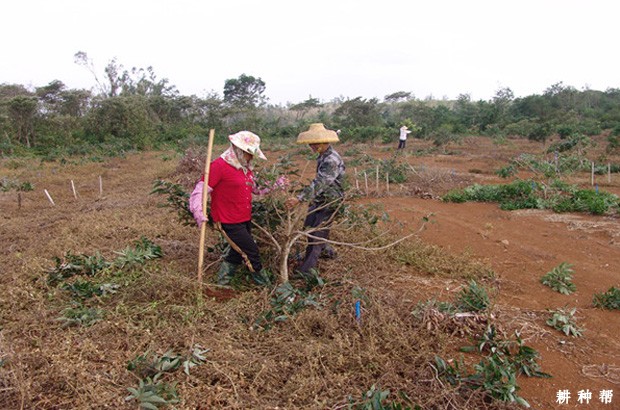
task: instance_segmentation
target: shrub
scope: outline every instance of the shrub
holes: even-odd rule
[[[486,291],[485,288],[479,285],[473,280],[471,280],[467,288],[461,290],[457,297],[455,304],[458,310],[462,312],[478,312],[486,310],[490,305],[490,300]]]
[[[593,306],[611,310],[620,310],[620,288],[611,287],[607,292],[599,294],[595,294],[593,298]]]
[[[613,194],[604,192],[597,192],[594,190],[577,190],[572,195],[563,197],[551,208],[556,212],[588,212],[597,215],[601,215],[605,213],[611,208],[617,208],[619,204],[617,196]]]
[[[574,308],[569,310],[565,309],[559,309],[555,311],[552,311],[552,317],[547,320],[546,324],[564,333],[565,335],[570,336],[578,337],[582,336],[583,329],[577,326],[574,320],[574,315],[578,309]]]
[[[513,164],[511,164],[507,166],[502,168],[495,172],[497,173],[495,174],[502,178],[507,178],[512,176],[516,174],[518,170],[516,166]]]
[[[554,290],[560,293],[567,295],[572,293],[576,290],[576,286],[571,281],[573,272],[572,267],[573,266],[563,261],[562,263],[544,275],[541,279],[541,283],[552,288]]]

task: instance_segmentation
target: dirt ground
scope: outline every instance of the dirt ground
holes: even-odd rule
[[[605,409],[620,408],[620,312],[592,308],[592,296],[620,284],[620,216],[598,216],[582,214],[561,214],[540,210],[502,211],[496,203],[445,203],[438,198],[450,189],[478,183],[507,183],[494,173],[519,153],[542,153],[542,144],[513,139],[499,145],[486,138],[472,138],[447,148],[447,153],[416,155],[414,151],[430,147],[411,139],[403,158],[412,166],[420,182],[419,186],[383,186],[370,178],[368,198],[363,195],[358,202],[380,203],[393,219],[402,222],[407,230],[416,230],[422,217],[429,216],[431,221],[419,235],[421,240],[455,254],[465,254],[490,266],[495,273],[494,311],[502,321],[521,329],[524,340],[541,354],[540,366],[552,379],[519,377],[520,394],[536,409],[560,409],[564,408]],[[127,244],[121,241],[114,242],[115,236],[127,238],[142,234],[167,238],[166,246],[175,248],[176,253],[193,261],[195,249],[186,247],[179,239],[186,233],[143,222],[149,220],[143,212],[159,199],[150,197],[136,205],[135,194],[149,195],[144,181],[132,178],[133,170],[160,162],[165,155],[158,153],[116,159],[104,164],[92,163],[92,175],[103,174],[103,197],[97,180],[81,181],[75,175],[77,190],[83,198],[96,198],[92,201],[75,202],[68,187],[65,170],[62,178],[55,179],[55,166],[31,170],[10,166],[10,161],[3,161],[3,170],[36,182],[38,176],[53,182],[47,185],[59,206],[52,207],[42,192],[43,186],[37,185],[37,192],[24,193],[22,206],[29,209],[29,214],[16,210],[16,192],[0,193],[1,260],[10,261],[11,272],[2,270],[1,283],[7,284],[22,271],[49,267],[51,255],[62,255],[66,250],[79,248],[84,253],[112,251]],[[581,338],[568,337],[544,324],[551,310],[577,307],[578,324],[586,330]],[[540,278],[563,261],[573,265],[576,292],[570,295],[562,295],[541,284]],[[451,281],[422,283],[413,276],[411,282],[404,280],[389,281],[384,285],[406,294],[408,285],[432,295],[451,295],[457,286]],[[595,182],[601,190],[620,194],[620,175],[612,173],[610,182],[606,176],[597,176]],[[386,158],[393,154],[396,144],[361,147],[373,156]],[[24,311],[35,298],[27,291],[3,296],[22,300],[9,305]],[[36,257],[27,258],[31,235],[37,235],[41,246]],[[590,173],[570,176],[571,182],[591,188]],[[109,182],[122,172],[124,188],[113,194]],[[567,405],[558,404],[555,397],[559,390],[569,390],[571,397]],[[601,390],[612,390],[614,394],[611,404],[601,404],[598,397]],[[588,404],[577,402],[578,391],[592,391],[592,398]],[[20,231],[11,231],[10,238],[4,228],[18,219],[24,228]],[[361,148],[345,142],[336,148],[342,153]],[[36,323],[24,323],[30,334],[36,334]],[[366,183],[358,173],[357,184],[363,194]],[[351,183],[355,180],[355,165],[347,168]],[[10,320],[10,312],[0,312],[0,323]],[[173,166],[165,166],[158,177],[164,177]],[[127,210],[121,217],[114,214],[117,209]],[[279,155],[266,149],[266,156],[271,157]],[[71,211],[71,225],[64,211]],[[619,163],[619,158],[610,158],[611,163]],[[134,231],[139,222],[142,232]],[[108,231],[110,226],[116,227],[113,234]],[[132,190],[132,184],[141,191]]]
[[[564,408],[620,408],[620,319],[618,312],[592,308],[592,295],[620,285],[620,216],[598,216],[582,214],[560,214],[544,210],[502,211],[497,204],[471,203],[457,204],[413,197],[393,198],[383,202],[391,216],[399,220],[412,222],[432,213],[434,221],[420,235],[423,240],[456,253],[465,252],[490,264],[496,274],[500,291],[495,306],[505,319],[518,321],[520,317],[529,317],[539,328],[528,326],[523,331],[528,343],[541,353],[543,370],[553,375],[552,379],[520,378],[521,394],[535,408],[543,409]],[[458,148],[455,155],[422,156],[410,159],[415,168],[432,170],[440,175],[454,174],[464,177],[467,183],[507,183],[493,173],[507,164],[510,157],[521,152],[538,152],[540,145],[515,140],[506,147],[498,147],[483,139],[471,139],[469,144]],[[582,338],[567,337],[545,325],[549,310],[565,307],[576,307],[579,323],[586,329]],[[563,261],[573,265],[576,292],[570,295],[562,295],[541,284],[540,278]],[[612,173],[610,183],[606,176],[596,176],[595,183],[602,190],[620,195],[620,176]],[[572,177],[573,182],[591,190],[591,175],[587,173]],[[615,395],[611,404],[602,405],[597,397],[601,390],[613,390]],[[559,405],[556,401],[557,391],[566,389],[572,394],[568,405]],[[593,394],[589,405],[577,403],[578,391],[589,389]],[[439,194],[455,184],[447,184],[434,193]]]

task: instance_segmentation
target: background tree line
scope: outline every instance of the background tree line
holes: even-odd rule
[[[617,148],[620,131],[620,89],[594,90],[580,90],[557,82],[542,93],[516,99],[510,88],[499,89],[491,100],[472,101],[468,94],[462,94],[455,100],[418,99],[409,92],[399,91],[386,96],[382,101],[376,98],[337,98],[329,102],[322,102],[310,96],[307,100],[285,106],[269,104],[265,95],[266,85],[263,79],[244,74],[225,81],[222,95],[212,92],[203,97],[182,95],[167,79],[158,78],[152,67],[126,69],[113,58],[104,69],[105,78],[101,80],[86,53],[78,52],[75,56],[76,62],[90,71],[96,83],[92,90],[70,89],[59,79],[33,89],[17,84],[0,84],[0,154],[4,156],[34,154],[54,157],[105,151],[112,155],[123,151],[155,148],[170,145],[180,148],[204,139],[211,127],[217,129],[220,137],[242,129],[252,130],[266,139],[293,138],[311,122],[323,122],[331,129],[341,129],[343,139],[358,141],[395,141],[398,128],[404,123],[414,130],[414,137],[432,140],[438,147],[466,135],[486,135],[492,137],[516,136],[544,142],[554,134],[563,138],[598,135],[607,130],[610,143]]]

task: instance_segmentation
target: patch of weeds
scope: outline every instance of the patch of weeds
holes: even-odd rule
[[[501,185],[485,185],[475,184],[460,190],[452,190],[442,197],[443,201],[460,203],[469,201],[486,202],[495,202],[499,203],[501,209],[506,210],[540,208],[540,201],[538,201],[535,191],[539,188],[535,181],[517,180],[509,184]]]
[[[62,289],[66,290],[74,297],[84,300],[96,296],[100,297],[108,294],[115,293],[119,286],[119,285],[108,283],[102,284],[98,284],[88,281],[78,280],[77,280],[72,283],[67,283],[62,286]]]
[[[546,325],[553,327],[553,328],[562,332],[567,336],[571,336],[578,337],[582,336],[583,328],[578,327],[575,321],[574,316],[576,312],[577,308],[569,309],[559,309],[555,311],[551,311],[552,315],[553,316],[546,321]]]
[[[154,377],[161,373],[172,372],[182,367],[187,376],[190,374],[190,369],[198,365],[202,364],[206,361],[205,354],[211,349],[205,349],[199,345],[195,345],[189,354],[185,356],[178,354],[171,350],[166,351],[162,356],[153,355],[148,352],[138,356],[129,362],[126,369],[132,372],[141,378]]]
[[[390,390],[382,390],[374,385],[366,392],[364,392],[359,400],[354,400],[350,395],[348,398],[348,404],[347,408],[350,410],[421,410],[420,406],[413,403],[409,397],[404,392],[399,392],[400,401],[396,402],[386,402],[390,394]],[[415,407],[411,407],[412,404]]]
[[[501,401],[510,402],[515,402],[526,407],[530,407],[528,403],[521,397],[517,393],[520,388],[517,384],[517,377],[521,374],[531,377],[541,377],[546,378],[551,377],[549,374],[542,372],[536,360],[540,357],[538,352],[529,346],[525,346],[518,333],[516,333],[516,340],[509,340],[497,339],[496,327],[490,324],[476,346],[462,348],[463,351],[472,351],[476,350],[487,354],[474,368],[474,372],[469,374],[464,369],[462,360],[451,364],[436,355],[435,362],[439,376],[454,386],[460,385],[472,389],[480,389],[486,392],[489,396]]]
[[[593,190],[576,190],[572,195],[560,197],[556,204],[552,204],[552,209],[556,212],[560,213],[565,212],[580,212],[591,213],[597,215],[605,214],[609,209],[617,209],[619,205],[618,196],[610,193]]]
[[[455,303],[457,309],[462,312],[480,312],[486,310],[490,305],[490,300],[487,292],[485,288],[479,285],[473,280],[469,282],[468,287],[461,290],[457,296]]]
[[[475,184],[461,189],[451,190],[442,197],[442,201],[460,203],[470,201],[499,203],[501,209],[506,210],[529,209],[551,209],[556,212],[582,212],[600,215],[612,210],[617,212],[620,205],[618,196],[614,194],[592,190],[581,190],[567,184],[552,183],[548,186],[534,181],[517,180],[509,184],[501,185],[485,185]]]
[[[137,388],[128,387],[127,389],[131,394],[124,399],[128,401],[136,400],[139,404],[140,408],[150,410],[156,410],[161,406],[165,406],[171,404],[179,403],[178,393],[176,389],[176,383],[169,384],[159,379],[159,375],[154,376],[156,377],[140,380]]]
[[[325,283],[318,270],[313,268],[306,273],[298,272],[304,284],[304,291],[308,292],[317,287],[324,287]]]
[[[62,328],[73,326],[81,326],[88,327],[101,320],[103,316],[103,311],[97,308],[87,307],[79,305],[79,306],[64,309],[61,316],[55,319],[62,323]]]
[[[17,179],[10,179],[6,177],[2,177],[0,180],[0,192],[7,192],[13,190],[19,192],[26,192],[34,190],[34,186],[29,182],[21,182]]]
[[[507,166],[500,169],[496,171],[496,175],[497,175],[502,178],[508,178],[515,175],[517,173],[518,169],[514,164],[511,164]]]
[[[563,262],[547,273],[541,278],[541,283],[551,288],[557,292],[568,295],[576,291],[576,286],[571,282],[573,273],[572,265],[566,262]]]
[[[596,307],[612,310],[620,310],[620,288],[611,287],[607,292],[603,293],[598,293],[594,295],[593,300],[593,306]]]
[[[515,367],[503,357],[498,355],[493,355],[483,359],[474,367],[475,372],[471,377],[471,381],[490,396],[498,400],[506,402],[515,402],[529,408],[530,406],[528,402],[517,394],[519,387],[516,381],[516,374]]]
[[[55,263],[55,267],[47,272],[48,276],[47,283],[52,286],[56,285],[60,282],[74,276],[93,276],[99,272],[109,267],[110,263],[106,261],[104,257],[98,252],[94,255],[91,256],[83,254],[72,254],[70,250],[65,255],[63,259],[54,256]]]
[[[179,399],[178,393],[176,389],[176,382],[170,383],[164,381],[163,378],[181,367],[189,377],[191,368],[202,364],[206,361],[205,354],[210,350],[202,348],[200,345],[195,345],[187,356],[179,355],[170,350],[160,356],[154,355],[147,353],[138,356],[128,363],[127,369],[140,378],[139,384],[137,388],[129,387],[127,389],[131,394],[125,398],[126,402],[134,400],[138,402],[141,408],[155,410],[162,406],[178,403]]]
[[[161,247],[142,235],[141,239],[134,242],[134,247],[128,247],[121,251],[115,253],[119,255],[114,262],[114,266],[118,267],[122,269],[128,266],[140,265],[147,261],[152,259],[161,258],[163,254]]]
[[[122,269],[131,266],[144,264],[147,260],[163,257],[163,253],[160,246],[143,236],[139,240],[135,241],[133,247],[128,247],[121,251],[115,252],[119,256],[111,262],[107,261],[98,251],[94,255],[78,254],[74,254],[70,251],[65,254],[64,258],[54,257],[56,267],[47,271],[48,275],[47,282],[50,286],[54,286],[65,280],[75,276],[85,276],[92,277],[112,267]]]
[[[276,323],[286,321],[289,317],[293,316],[302,310],[309,306],[320,308],[321,304],[317,302],[315,296],[304,291],[293,287],[289,281],[278,286],[275,291],[275,295],[271,298],[270,303],[272,307],[268,310],[261,313],[254,323],[255,327],[265,330],[269,330]]]
[[[607,165],[596,165],[594,171],[595,174],[600,175],[604,175],[610,173],[620,173],[620,165],[618,164],[611,164]]]
[[[549,374],[542,372],[540,367],[536,361],[539,356],[538,352],[528,346],[524,345],[519,333],[515,331],[515,340],[505,339],[498,338],[497,328],[491,324],[487,328],[478,341],[476,347],[465,347],[460,350],[465,351],[473,351],[474,349],[482,353],[485,352],[492,355],[498,355],[509,359],[509,362],[514,365],[518,374],[523,374],[529,377],[537,377],[546,378],[551,377]]]

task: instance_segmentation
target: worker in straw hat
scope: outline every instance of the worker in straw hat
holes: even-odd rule
[[[259,249],[251,234],[252,194],[255,187],[252,160],[256,157],[265,160],[266,158],[260,148],[260,138],[255,134],[249,131],[241,131],[228,137],[230,145],[221,155],[210,164],[209,177],[207,189],[211,197],[210,216],[215,226],[224,235],[230,246],[219,269],[216,279],[218,284],[227,285],[243,261],[250,271],[254,272],[254,280],[259,274],[263,275]],[[196,185],[190,197],[189,207],[198,225],[207,222],[202,211],[202,194],[204,187],[204,174]]]
[[[343,182],[345,171],[345,166],[341,157],[330,144],[339,141],[337,132],[326,129],[322,123],[315,123],[310,125],[309,130],[299,133],[296,144],[308,144],[314,153],[318,154],[317,160],[316,175],[309,185],[298,196],[289,198],[286,202],[286,207],[291,208],[305,201],[309,202],[308,212],[304,223],[305,227],[320,228],[309,233],[314,237],[327,239],[329,235],[329,226],[340,203],[344,197]],[[326,247],[326,243],[318,239],[310,238],[303,261],[296,271],[302,274],[307,274],[317,266],[319,257],[328,249],[327,256],[333,256],[333,249]]]

